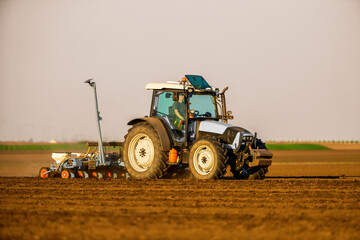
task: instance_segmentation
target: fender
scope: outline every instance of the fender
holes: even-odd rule
[[[170,151],[171,147],[171,143],[170,141],[171,137],[169,136],[167,131],[161,119],[157,117],[144,117],[142,118],[137,118],[132,120],[128,122],[128,125],[134,125],[140,122],[147,122],[155,129],[158,134],[163,151]]]

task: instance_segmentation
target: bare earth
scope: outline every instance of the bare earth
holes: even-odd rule
[[[247,239],[360,239],[360,151],[281,151],[275,152],[274,164],[269,169],[268,178],[262,181],[253,181],[226,179],[214,181],[178,180],[151,180],[145,181],[129,180],[63,179],[39,179],[35,177],[19,177],[23,176],[36,176],[40,167],[49,165],[51,152],[26,153],[22,152],[0,152],[0,182],[0,239]]]

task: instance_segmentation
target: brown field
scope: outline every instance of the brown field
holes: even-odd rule
[[[40,167],[49,165],[51,152],[0,152],[0,209],[0,239],[310,239],[360,239],[360,151],[350,151],[276,151],[273,165],[269,168],[268,178],[262,181],[235,180],[228,178],[222,180],[202,181],[185,179],[181,180],[151,180],[147,181],[131,180],[62,179],[48,179],[42,180],[35,177]]]
[[[358,143],[322,143],[319,145],[322,145],[331,149],[336,150],[360,150],[360,144]]]
[[[321,150],[319,151],[272,151],[274,154],[273,163],[269,170],[268,176],[274,177],[279,176],[340,176],[344,175],[349,176],[360,176],[360,150],[338,150],[340,151],[331,150],[327,151]],[[13,177],[34,177],[38,176],[38,172],[41,167],[49,166],[52,162],[51,155],[52,151],[0,151],[0,176]],[[226,175],[231,177],[231,174]]]

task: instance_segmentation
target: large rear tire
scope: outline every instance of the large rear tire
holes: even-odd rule
[[[141,122],[133,126],[125,137],[123,156],[124,156],[124,163],[127,170],[131,177],[138,179],[155,179],[163,177],[164,173],[167,168],[166,159],[166,154],[162,150],[159,136],[155,129],[149,124],[145,122]]]
[[[204,137],[200,138],[194,142],[190,149],[189,158],[189,165],[190,171],[195,179],[221,179],[226,172],[227,162],[226,150],[220,140],[212,137]]]

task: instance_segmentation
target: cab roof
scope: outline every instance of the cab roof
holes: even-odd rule
[[[212,88],[206,81],[202,76],[196,75],[186,75],[183,79],[184,82],[185,80],[185,89],[192,88],[196,90],[213,90]],[[149,90],[161,90],[165,89],[180,90],[184,89],[184,84],[183,86],[182,81],[168,81],[165,83],[149,83],[146,85],[146,89]]]

